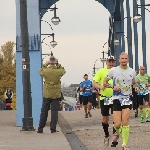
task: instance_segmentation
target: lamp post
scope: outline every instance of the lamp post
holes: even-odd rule
[[[54,7],[55,8],[40,8],[40,10],[43,10],[41,9],[46,10],[54,11],[54,16],[51,20],[51,21],[54,25],[58,25],[59,23],[60,22],[61,22],[59,18],[59,17],[56,16],[56,9],[59,9],[57,8],[56,7],[56,3]],[[49,11],[47,11],[47,12],[48,12]],[[41,17],[42,19],[42,16]]]
[[[149,11],[150,13],[150,10],[146,8],[145,7],[146,6],[150,6],[150,4],[143,5],[139,5],[137,4],[136,10],[136,14],[133,19],[136,23],[140,22],[142,20],[142,16],[138,13],[138,8],[140,8],[144,7],[145,10]]]
[[[108,54],[108,52],[102,51],[103,57],[101,58],[100,59],[103,64],[103,69],[104,67],[104,63],[106,62],[106,58],[104,56],[105,53]]]
[[[48,56],[52,55],[50,54],[46,53],[48,54],[45,53],[43,54],[42,55],[42,56],[46,56],[44,58],[42,58],[42,62],[45,58],[47,56]]]
[[[141,0],[141,5],[138,5],[137,3],[136,8],[136,15],[134,17],[134,21],[137,23],[141,21],[142,19],[142,45],[143,59],[143,65],[145,68],[145,72],[147,72],[147,60],[146,55],[147,57],[146,48],[146,36],[145,21],[145,10],[148,10],[150,12],[147,8],[144,7],[146,6],[150,6],[150,4],[145,4],[145,0]],[[138,12],[138,8],[141,8],[141,16]]]
[[[114,40],[114,45],[120,45],[120,39],[119,41],[118,36],[116,36],[116,38]],[[119,34],[125,33],[123,32],[114,32],[118,35]]]
[[[56,9],[59,9],[57,8],[56,7],[56,3],[54,9],[53,7],[54,15],[54,16],[51,20],[51,21],[54,25],[58,25],[60,21],[59,17],[56,16]]]
[[[43,43],[44,40],[48,37],[52,36],[53,39],[50,43],[53,48],[58,44],[56,43],[58,42],[54,41],[54,35],[56,34],[53,33],[51,34],[40,34],[42,35],[46,35],[48,36],[44,38],[41,43]]]
[[[96,59],[94,64],[93,71],[93,75],[94,77],[96,73],[96,69],[100,69],[98,68],[96,68],[95,65],[97,61],[98,60],[100,59]]]
[[[138,60],[139,54],[138,55],[139,50],[138,52],[139,47],[138,40],[138,33],[137,24],[134,20],[133,18],[133,23],[134,37],[134,46],[135,56],[134,54],[135,62],[135,70],[137,70],[138,72],[139,68],[139,62]],[[133,15],[134,17],[137,13],[137,9],[136,8],[137,4],[137,0],[133,0]]]
[[[22,71],[23,89],[23,95],[24,113],[24,118],[22,118],[23,125],[22,128],[23,131],[34,131],[33,123],[32,112],[32,102],[31,93],[30,76],[30,66],[29,49],[29,43],[28,30],[27,13],[27,0],[20,0],[20,26],[21,30],[22,48]]]
[[[117,39],[115,39],[114,42],[115,45],[119,45],[120,43],[121,42]],[[123,34],[122,35],[129,41],[128,37],[127,37]],[[122,32],[118,32],[118,34],[121,33],[124,33]]]

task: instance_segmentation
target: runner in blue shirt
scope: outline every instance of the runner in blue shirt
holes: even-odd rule
[[[92,81],[88,80],[88,75],[86,74],[85,73],[84,78],[85,79],[80,85],[80,91],[84,93],[81,94],[83,94],[83,98],[82,99],[85,112],[85,118],[88,118],[88,114],[90,118],[92,116],[90,112],[90,111],[92,107],[93,98],[92,97]]]

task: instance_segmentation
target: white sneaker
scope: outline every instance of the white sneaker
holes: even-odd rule
[[[104,144],[105,146],[109,146],[109,137],[105,137],[104,140]]]

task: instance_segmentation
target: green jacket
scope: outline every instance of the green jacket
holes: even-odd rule
[[[51,66],[43,65],[43,66],[40,70],[39,72],[42,77],[43,77],[45,81],[44,83],[44,87],[43,96],[46,98],[56,99],[61,97],[61,81],[60,81],[62,76],[66,73],[65,69],[59,64],[56,65],[58,66],[52,65]]]

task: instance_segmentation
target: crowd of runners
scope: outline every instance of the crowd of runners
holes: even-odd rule
[[[130,130],[129,122],[131,109],[135,110],[135,117],[139,117],[137,116],[140,115],[140,123],[150,122],[149,117],[150,108],[149,110],[150,80],[150,76],[145,73],[145,67],[141,65],[138,72],[128,66],[129,59],[127,53],[123,52],[119,56],[118,60],[120,64],[119,66],[116,66],[116,60],[113,56],[109,56],[106,61],[106,67],[99,70],[93,78],[93,81],[90,81],[87,74],[84,75],[84,81],[81,82],[78,90],[80,103],[81,108],[83,104],[83,108],[85,112],[85,118],[92,117],[91,109],[96,107],[95,101],[96,97],[93,95],[99,91],[99,95],[100,105],[102,117],[102,126],[105,134],[104,139],[104,145],[109,147],[110,133],[108,129],[109,125],[109,116],[113,117],[113,135],[111,145],[111,147],[116,147],[118,143],[119,136],[122,135],[122,150],[130,150],[127,146]],[[145,117],[144,112],[143,107],[145,110]],[[111,116],[109,113],[111,109]]]

